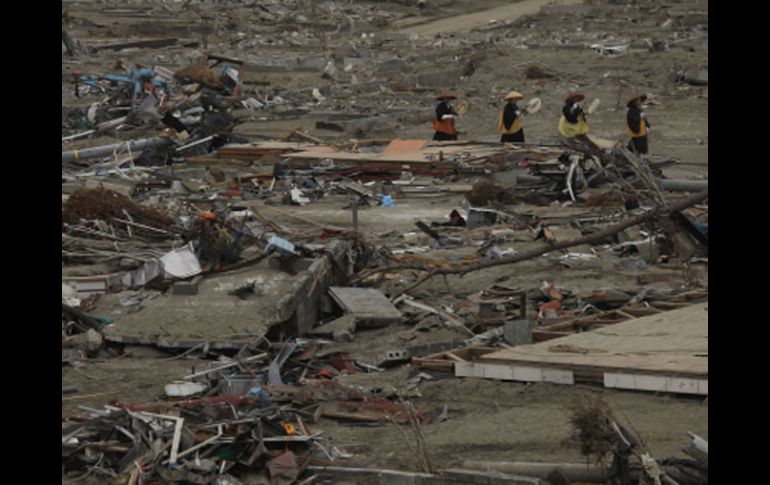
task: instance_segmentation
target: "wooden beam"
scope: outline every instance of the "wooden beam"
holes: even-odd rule
[[[669,206],[657,208],[604,229],[587,236],[565,241],[546,244],[538,248],[495,260],[476,262],[454,268],[442,267],[433,268],[424,276],[414,284],[400,293],[405,293],[418,286],[434,276],[445,274],[464,274],[492,267],[513,264],[532,259],[549,252],[586,244],[594,244],[626,229],[675,211],[682,210],[708,199],[708,189]],[[427,269],[423,267],[410,264],[402,264],[372,269],[361,273],[352,283],[360,282],[364,278],[377,273],[405,269]]]

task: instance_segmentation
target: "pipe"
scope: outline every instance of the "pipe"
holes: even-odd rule
[[[148,148],[163,146],[174,144],[171,139],[163,137],[164,138],[150,138],[131,141],[77,150],[66,151],[62,152],[62,163],[92,159],[108,156],[122,147],[127,148],[133,151]]]
[[[658,184],[662,190],[670,191],[693,192],[699,192],[708,189],[708,180],[698,180],[676,179],[658,179]]]

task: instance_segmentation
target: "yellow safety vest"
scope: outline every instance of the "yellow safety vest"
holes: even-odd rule
[[[563,136],[569,138],[588,133],[588,127],[584,117],[580,116],[578,118],[578,123],[571,123],[567,121],[563,114],[560,119],[559,126],[559,133]]]
[[[639,129],[637,133],[634,133],[627,125],[627,135],[631,138],[638,138],[647,135],[647,126],[644,118],[640,118],[640,125]]]
[[[517,116],[510,128],[511,129],[506,129],[504,122],[504,112],[501,110],[499,118],[498,129],[501,134],[512,134],[516,133],[522,129],[522,125],[520,116]]]

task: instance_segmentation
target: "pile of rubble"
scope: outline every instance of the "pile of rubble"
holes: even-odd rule
[[[233,358],[222,357],[210,364],[208,369],[192,373],[165,386],[165,400],[144,404],[118,402],[102,410],[81,406],[82,413],[71,416],[62,424],[62,443],[64,472],[75,479],[126,476],[130,483],[150,483],[155,480],[194,483],[242,483],[232,475],[252,477],[263,474],[272,482],[293,483],[311,465],[327,465],[352,456],[319,433],[307,428],[322,417],[340,420],[349,425],[385,422],[413,424],[418,427],[429,419],[410,404],[386,399],[379,390],[347,387],[331,380],[340,373],[368,372],[377,368],[353,361],[346,353],[324,352],[316,345],[305,341],[286,343],[279,348],[272,346],[254,355],[241,351]]]

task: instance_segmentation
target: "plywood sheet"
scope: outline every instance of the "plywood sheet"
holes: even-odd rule
[[[426,140],[407,140],[393,139],[387,146],[382,153],[389,154],[406,151],[410,151],[421,150],[427,145],[428,141]]]
[[[680,309],[625,321],[594,331],[571,335],[535,344],[505,349],[485,355],[478,363],[518,365],[639,375],[674,375],[681,378],[708,379],[708,317],[707,304],[697,304]],[[702,383],[689,383],[656,381],[651,384],[642,381],[626,384],[632,388],[691,386],[703,386]],[[613,382],[621,382],[616,378]]]

